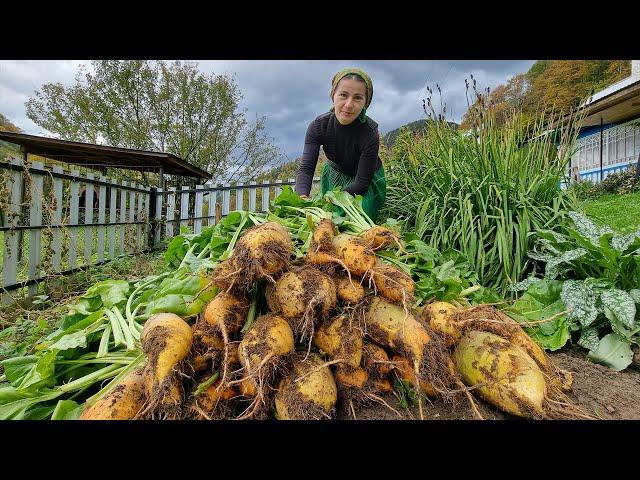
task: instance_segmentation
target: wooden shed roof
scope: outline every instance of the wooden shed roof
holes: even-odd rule
[[[162,168],[163,173],[204,179],[210,179],[211,175],[207,172],[170,153],[166,153],[108,146],[62,140],[46,137],[4,131],[0,131],[0,140],[20,145],[24,148],[27,153],[34,154],[64,162],[89,167],[105,167],[120,168],[148,172],[152,171],[157,172]]]

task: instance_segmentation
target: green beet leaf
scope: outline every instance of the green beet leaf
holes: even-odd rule
[[[109,308],[123,303],[127,300],[130,288],[129,282],[124,280],[106,280],[104,281],[98,282],[88,289],[84,296],[90,297],[99,296],[105,308]]]
[[[588,359],[607,366],[617,371],[623,370],[630,365],[633,357],[633,353],[627,340],[616,333],[611,333],[602,338],[597,346],[596,350],[590,352],[587,356]]]
[[[72,400],[59,400],[56,405],[51,415],[51,420],[77,420],[80,416],[84,408],[84,404],[79,404]]]

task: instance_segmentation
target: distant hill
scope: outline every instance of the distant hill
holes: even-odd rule
[[[425,128],[429,119],[423,119],[421,120],[413,121],[389,132],[383,136],[384,144],[388,147],[392,147],[400,133],[401,129],[406,128],[413,132],[422,132]],[[457,128],[460,126],[453,122],[448,122],[452,127]]]
[[[20,133],[23,131],[18,127],[16,126],[8,119],[1,113],[0,114],[0,131],[6,131],[11,132]]]
[[[18,156],[20,151],[18,146],[14,144],[0,141],[0,161],[7,160],[10,158]],[[16,126],[2,114],[0,112],[0,131],[5,131],[9,132],[22,133],[22,130]]]

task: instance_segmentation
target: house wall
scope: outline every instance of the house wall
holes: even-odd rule
[[[602,179],[606,178],[610,173],[628,168],[629,164],[635,164],[640,154],[640,116],[620,122],[603,126],[602,137]],[[585,128],[578,137],[575,147],[575,152],[572,157],[568,172],[574,180],[579,176],[581,179],[596,182],[600,181],[600,126]]]

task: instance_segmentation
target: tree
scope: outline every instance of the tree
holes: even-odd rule
[[[476,99],[464,116],[461,126],[464,130],[470,128],[474,121],[477,121],[477,117],[482,108],[489,108],[494,112],[497,125],[504,125],[511,116],[516,112],[523,112],[526,102],[529,85],[528,77],[524,74],[519,74],[509,79],[506,84],[499,85],[494,89],[487,92],[479,93],[474,87],[474,92]],[[484,107],[480,104],[484,102]]]
[[[532,118],[536,111],[543,110],[549,112],[567,111],[577,106],[592,93],[614,83],[630,74],[630,62],[615,60],[545,60],[535,62],[527,73],[513,76],[506,84],[499,85],[488,93],[476,93],[476,97],[463,118],[462,127],[468,129],[477,118],[478,112],[482,110],[480,103],[485,102],[485,107],[494,109],[496,121],[501,126],[516,112],[522,114],[523,118]]]
[[[26,102],[27,115],[35,123],[62,139],[171,153],[211,173],[217,182],[252,181],[279,152],[266,135],[265,117],[257,117],[252,124],[247,120],[246,113],[238,108],[242,95],[233,78],[227,75],[203,74],[194,62],[174,62],[138,60],[130,61],[109,61],[92,61],[93,73],[82,66],[76,76],[74,85],[66,87],[58,83],[47,83]]]

